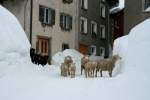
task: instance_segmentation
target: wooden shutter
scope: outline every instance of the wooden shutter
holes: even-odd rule
[[[50,12],[51,16],[50,14],[51,18],[51,21],[50,21],[53,26],[55,23],[55,10],[51,10],[51,14]]]
[[[40,22],[44,22],[44,7],[40,6],[39,7],[39,20]]]
[[[63,14],[60,14],[60,27],[63,28]]]
[[[72,16],[70,16],[69,19],[69,30],[72,30]]]

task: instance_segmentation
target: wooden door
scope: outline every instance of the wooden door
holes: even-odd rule
[[[38,36],[37,41],[37,49],[38,53],[42,54],[43,55],[49,55],[49,38],[45,37]]]
[[[81,44],[80,43],[79,48],[80,53],[84,54],[85,55],[89,54],[88,53],[88,46]]]

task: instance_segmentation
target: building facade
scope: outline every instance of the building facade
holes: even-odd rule
[[[111,26],[112,37],[113,41],[118,38],[124,35],[124,9],[115,13],[112,13],[110,14]]]
[[[124,27],[124,33],[127,34],[128,34],[133,27],[143,21],[148,18],[150,18],[150,11],[148,9],[150,6],[150,0],[125,0],[125,10],[124,14],[125,12],[124,18],[125,16],[124,20],[124,24],[125,22]]]
[[[76,32],[77,20],[76,22],[77,17],[78,9],[76,8],[78,4],[77,0],[33,0],[32,3],[32,7],[31,4],[31,0],[16,0],[10,1],[8,0],[3,2],[3,5],[7,8],[18,18],[28,37],[31,42],[33,48],[35,48],[37,52],[47,55],[50,57],[59,51],[61,51],[65,49],[71,48],[75,49],[77,45],[76,41],[77,31]],[[32,8],[32,24],[31,21],[31,6]],[[31,23],[32,25],[32,32],[31,29]]]
[[[86,54],[99,56],[108,57],[109,56],[110,46],[109,19],[109,8],[108,1],[106,0],[2,0],[3,6],[4,6],[9,10],[17,17],[25,31],[29,40],[30,40],[31,44],[32,47],[35,48],[38,53],[41,53],[45,55],[49,55],[50,58],[56,53],[65,49],[71,48],[74,49],[79,50],[81,53]]]
[[[109,55],[109,20],[109,9],[107,0],[80,0],[79,5],[79,25],[78,23],[79,28],[78,41],[79,51],[84,54],[86,54],[100,56],[108,57]]]

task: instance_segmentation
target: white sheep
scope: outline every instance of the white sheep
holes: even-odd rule
[[[102,72],[104,71],[108,71],[109,72],[109,76],[112,77],[112,72],[115,66],[116,61],[122,58],[118,55],[116,55],[112,56],[112,57],[107,59],[103,59],[99,61],[97,66],[96,69],[96,75],[95,75],[97,78],[97,72],[101,71],[100,72],[101,78],[102,76]]]

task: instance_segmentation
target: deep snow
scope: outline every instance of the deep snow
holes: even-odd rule
[[[71,57],[73,61],[73,63],[75,63],[77,68],[80,68],[81,64],[81,57],[82,59],[83,55],[77,51],[73,49],[67,49],[62,52],[59,52],[54,55],[53,54],[52,60],[52,64],[58,66],[62,65],[60,64],[63,63],[66,56],[71,56]]]
[[[0,51],[0,55],[1,53],[5,54],[5,52],[15,52],[24,53],[28,52],[28,51],[30,47],[30,45],[25,33],[22,28],[20,24],[17,20],[15,16],[5,9],[0,5],[0,46],[1,44]]]
[[[28,52],[29,46],[24,32],[16,33],[22,28],[18,25],[18,21],[14,21],[14,26],[17,25],[16,29],[7,28],[4,32],[11,31],[13,30],[13,36],[16,41],[10,41],[8,38],[8,41],[3,40],[1,46],[6,45],[10,51],[0,49],[0,52],[5,52],[0,54],[3,58],[0,59],[0,99],[3,100],[101,100],[99,99],[106,100],[150,100],[150,69],[149,65],[150,53],[150,43],[149,39],[150,35],[150,28],[148,28],[150,25],[150,20],[146,20],[146,21],[137,26],[132,30],[128,36],[117,39],[114,44],[115,48],[114,53],[119,53],[123,57],[121,65],[122,71],[117,75],[111,78],[105,77],[90,78],[86,79],[85,77],[80,75],[80,70],[77,70],[76,78],[71,79],[70,77],[65,78],[60,76],[60,72],[59,67],[46,65],[45,67],[33,65],[31,62],[29,57],[27,53],[21,53],[24,52]],[[14,16],[10,14],[8,15],[9,12],[4,9],[5,8],[0,7],[0,12],[3,11],[0,15],[0,26],[2,21],[7,27],[11,27],[10,21],[9,23],[5,19],[14,18]],[[19,46],[23,48],[21,45],[27,46],[23,49],[18,51],[18,44],[13,42],[18,41],[17,40],[21,42]],[[1,27],[0,34],[4,36],[0,38],[0,39],[9,37],[10,39],[12,35],[3,35]],[[7,46],[8,43],[13,43],[15,49]],[[21,36],[17,34],[23,34]],[[6,16],[1,16],[5,14]],[[22,40],[20,39],[25,38]]]

